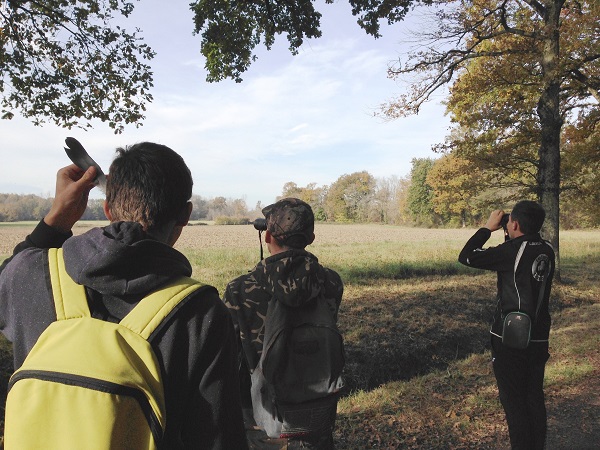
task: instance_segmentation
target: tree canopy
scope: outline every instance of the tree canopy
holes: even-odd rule
[[[94,118],[109,124],[116,132],[121,132],[125,124],[134,123],[140,126],[146,106],[152,99],[149,89],[153,86],[151,68],[145,63],[154,57],[154,52],[138,37],[139,30],[131,33],[112,23],[115,15],[128,17],[133,9],[133,2],[125,0],[88,0],[72,1],[56,0],[30,1],[10,0],[0,2],[0,102],[2,119],[12,119],[16,112],[38,124],[48,121],[69,128],[74,126],[89,127]]]
[[[320,22],[322,14],[315,9],[316,0],[265,0],[228,1],[224,0],[196,0],[190,6],[194,14],[195,32],[202,36],[201,51],[206,58],[207,81],[218,81],[228,78],[241,82],[243,74],[257,58],[255,49],[261,42],[270,50],[278,35],[286,35],[291,53],[295,55],[306,39],[321,37]],[[403,19],[412,4],[422,3],[429,4],[433,0],[348,0],[352,7],[352,14],[357,17],[357,23],[369,34],[379,38],[380,21],[385,20],[390,24]],[[324,4],[331,4],[335,0],[325,0]]]

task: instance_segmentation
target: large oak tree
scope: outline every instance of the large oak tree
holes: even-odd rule
[[[593,0],[455,0],[443,2],[445,7],[436,12],[436,20],[424,35],[431,44],[425,49],[410,55],[408,61],[391,69],[392,76],[420,73],[421,77],[408,94],[389,103],[387,113],[393,117],[415,112],[440,87],[450,83],[449,109],[458,125],[471,129],[471,135],[461,140],[462,155],[478,162],[482,168],[494,167],[535,194],[547,211],[545,234],[559,253],[559,200],[561,189],[561,157],[573,144],[561,140],[564,123],[575,126],[595,116],[597,123],[600,81],[600,4]]]

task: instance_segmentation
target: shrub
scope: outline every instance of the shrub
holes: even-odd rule
[[[222,216],[218,216],[220,217],[216,217],[214,221],[215,225],[247,225],[251,223],[249,219],[246,217],[236,217]]]

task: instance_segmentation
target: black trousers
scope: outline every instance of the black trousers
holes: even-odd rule
[[[499,392],[499,398],[504,409],[509,430],[511,446],[512,450],[543,450],[545,445],[547,425],[547,418],[543,385],[545,366],[549,357],[548,348],[548,343],[531,343],[527,348],[522,350],[512,349],[502,344],[501,339],[492,336],[492,347],[493,367]]]

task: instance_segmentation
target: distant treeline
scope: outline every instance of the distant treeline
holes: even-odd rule
[[[531,190],[499,183],[496,179],[486,180],[478,173],[474,183],[473,173],[456,166],[456,162],[446,157],[438,159],[424,158],[412,159],[412,169],[408,177],[375,178],[366,171],[342,175],[332,185],[318,186],[315,182],[303,187],[293,182],[284,183],[280,197],[297,197],[311,204],[317,221],[343,223],[374,223],[428,227],[461,227],[482,225],[492,209],[504,209],[508,211],[517,200],[525,198],[536,199]],[[191,200],[193,204],[191,220],[208,220],[223,224],[242,224],[261,216],[262,205],[260,201],[251,210],[245,200],[219,197],[208,199],[195,194]],[[598,197],[595,190],[585,196],[576,191],[565,191],[561,196],[561,227],[565,229],[572,228],[587,228],[600,226],[600,208],[585,207],[593,198]],[[0,194],[0,222],[39,220],[49,211],[52,199],[32,195]],[[83,220],[104,220],[103,199],[90,199]],[[469,174],[469,179],[465,181],[464,173]]]
[[[50,209],[53,199],[30,194],[25,195],[15,194],[0,194],[0,222],[33,221],[39,220],[45,216]],[[223,197],[219,197],[212,199],[207,199],[194,195],[191,200],[194,205],[191,220],[215,220],[219,217],[248,217],[250,213],[244,200],[238,199],[227,199]],[[82,220],[106,220],[103,209],[103,199],[90,199]]]

